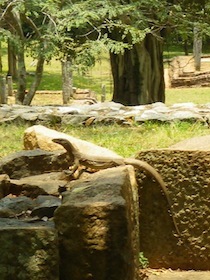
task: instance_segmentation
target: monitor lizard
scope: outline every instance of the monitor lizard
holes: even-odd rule
[[[172,220],[176,231],[179,237],[181,238],[181,234],[178,227],[175,217],[172,210],[172,203],[168,194],[166,186],[160,174],[156,170],[156,169],[146,162],[138,159],[132,158],[118,158],[94,156],[86,155],[80,152],[69,140],[62,138],[56,138],[51,140],[64,147],[72,160],[73,160],[73,173],[81,166],[85,166],[86,168],[90,168],[98,170],[125,165],[131,165],[135,168],[146,172],[153,176],[160,186],[164,194],[168,204]]]

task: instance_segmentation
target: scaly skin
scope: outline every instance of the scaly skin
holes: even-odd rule
[[[78,166],[83,166],[98,170],[114,167],[124,165],[131,165],[138,170],[142,170],[148,173],[155,178],[155,179],[159,184],[165,196],[170,209],[171,215],[176,232],[181,238],[181,234],[180,232],[172,210],[172,204],[168,194],[166,186],[161,176],[151,165],[144,161],[132,158],[121,158],[103,157],[91,156],[80,153],[76,148],[69,140],[62,138],[58,138],[51,140],[54,142],[63,146],[66,150],[74,162],[73,173],[80,167]]]

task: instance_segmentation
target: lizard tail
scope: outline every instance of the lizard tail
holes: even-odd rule
[[[159,184],[163,192],[168,204],[171,215],[175,229],[178,235],[181,236],[175,217],[172,210],[172,203],[169,197],[166,185],[161,176],[153,166],[144,161],[132,158],[126,158],[124,161],[125,164],[132,165],[134,168],[145,171],[155,178],[155,179]]]

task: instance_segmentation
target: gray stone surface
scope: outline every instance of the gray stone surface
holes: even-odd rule
[[[20,197],[5,197],[0,200],[0,217],[3,218],[10,218],[14,217],[19,214],[28,210],[32,210],[35,206],[35,204],[33,200],[27,197],[23,196],[18,196]]]
[[[61,205],[61,199],[58,197],[53,196],[49,195],[40,195],[35,199],[21,195],[22,196],[17,196],[10,194],[9,195],[1,199],[0,200],[0,218],[11,218],[19,219],[22,221],[41,221],[44,216],[46,221],[47,220],[53,217],[55,209],[59,206]],[[32,218],[36,216],[36,219]]]
[[[0,261],[0,279],[4,280],[8,279],[27,280],[59,280],[59,257],[57,239],[57,234],[55,230],[53,222],[46,222],[28,223],[14,219],[4,219],[0,219]]]
[[[138,195],[134,173],[134,169],[130,166],[126,166],[103,170],[91,175],[87,179],[74,181],[71,186],[71,190],[64,193],[62,204],[55,212],[54,219],[59,234],[60,246],[61,268],[61,280],[69,280],[69,274],[72,280],[90,279],[99,280],[104,280],[108,279],[117,280],[132,280],[137,279],[136,271],[138,264],[139,241],[138,234]]]
[[[25,177],[18,180],[16,179],[11,179],[10,182],[10,191],[12,194],[29,196],[30,197],[35,198],[39,195],[50,195],[59,196],[60,192],[59,193],[59,189],[65,189],[65,186],[68,181],[69,180],[65,177],[66,175],[62,172],[48,172],[50,173],[45,173],[43,174]]]
[[[102,103],[98,103],[90,105],[86,105],[74,104],[66,106],[31,106],[31,107],[19,105],[10,105],[0,104],[0,123],[9,122],[27,122],[35,124],[54,123],[62,123],[74,125],[83,125],[87,123],[89,124],[88,120],[94,117],[94,120],[90,123],[93,124],[100,122],[110,122],[122,124],[127,124],[127,119],[133,117],[135,122],[143,122],[149,120],[169,121],[180,120],[193,120],[206,121],[206,118],[209,119],[210,111],[210,103],[201,105],[196,105],[192,103],[183,103],[175,104],[171,106],[167,106],[163,103],[159,102],[147,105],[133,106],[123,106],[122,104],[111,102],[106,102]]]
[[[41,174],[46,172],[63,170],[64,169],[68,169],[70,160],[66,155],[59,152],[50,152],[37,149],[38,150],[34,150],[22,151],[12,154],[0,159],[0,174],[6,174],[12,179],[18,179],[29,176]]]
[[[54,214],[54,212],[61,204],[61,200],[60,198],[49,195],[41,195],[37,197],[34,202],[36,206],[37,207],[34,207],[31,213],[31,216],[36,216],[40,218],[46,217],[48,218],[52,218]]]

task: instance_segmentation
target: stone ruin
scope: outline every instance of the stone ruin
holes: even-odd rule
[[[196,71],[195,69],[194,62],[194,57],[189,55],[190,56],[179,56],[175,57],[170,61],[168,66],[165,70],[166,83],[168,87],[176,88],[185,87],[183,88],[190,87],[209,87],[210,85],[210,77],[209,64],[210,60],[209,56],[203,56],[201,59],[201,67],[200,71]]]
[[[0,238],[1,242],[0,253],[0,279],[30,279],[77,280],[90,279],[99,280],[112,279],[131,280],[142,279],[146,277],[144,270],[139,270],[139,252],[143,252],[149,263],[149,267],[155,269],[159,268],[209,270],[210,244],[209,226],[210,222],[209,198],[210,190],[210,165],[209,136],[195,140],[191,147],[189,142],[181,143],[168,149],[141,151],[136,157],[146,161],[156,168],[163,178],[167,186],[168,194],[172,202],[171,208],[180,232],[178,235],[169,212],[169,205],[157,182],[143,172],[138,171],[136,175],[133,166],[122,166],[102,170],[92,174],[84,173],[80,179],[72,180],[66,171],[72,163],[65,150],[50,140],[60,136],[68,138],[84,153],[114,157],[119,156],[108,150],[65,134],[37,125],[26,130],[24,136],[24,150],[0,159]],[[198,147],[200,142],[204,143],[201,151]]]

